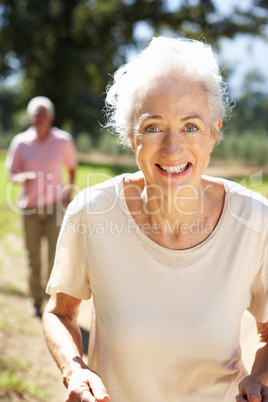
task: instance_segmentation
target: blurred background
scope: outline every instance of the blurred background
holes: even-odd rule
[[[56,106],[56,126],[71,132],[75,139],[78,151],[86,153],[98,150],[103,153],[115,154],[128,152],[118,146],[116,139],[101,129],[103,104],[110,75],[122,64],[146,46],[149,40],[154,36],[164,35],[206,40],[211,45],[218,56],[224,77],[229,86],[229,91],[237,104],[232,117],[225,128],[225,141],[215,149],[214,159],[225,159],[263,165],[267,162],[268,146],[268,0],[161,0],[38,0],[1,0],[0,5],[0,148],[6,149],[14,135],[29,127],[25,109],[28,102],[34,96],[41,95],[49,97]]]

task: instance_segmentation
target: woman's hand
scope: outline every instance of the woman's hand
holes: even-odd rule
[[[88,368],[87,369],[83,367],[75,370],[72,374],[66,381],[68,385],[68,391],[66,397],[65,402],[109,402],[110,398],[99,376]]]
[[[254,375],[247,375],[249,376],[245,377],[239,385],[239,394],[236,398],[236,402],[246,402],[244,401],[253,402],[268,402],[268,387],[264,385],[259,381],[254,378]]]
[[[86,365],[82,358],[82,337],[77,320],[81,300],[60,292],[50,298],[43,315],[43,322],[45,338],[49,349],[52,355],[62,372],[64,380],[64,384],[68,390],[66,395],[65,402],[109,402],[110,398],[99,376]]]
[[[258,335],[259,341],[259,346],[256,353],[255,358],[252,369],[252,373],[246,377],[240,382],[239,387],[239,394],[236,398],[237,402],[242,402],[246,401],[251,402],[268,402],[268,335],[268,322],[262,323],[256,321]]]

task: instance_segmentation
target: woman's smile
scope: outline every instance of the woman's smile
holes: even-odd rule
[[[211,129],[212,125],[210,112],[207,102],[207,94],[201,86],[186,79],[174,77],[165,77],[148,83],[140,94],[138,114],[139,118],[134,131],[130,139],[139,166],[145,177],[145,183],[159,186],[165,189],[172,184],[174,189],[182,184],[200,186],[201,178],[209,162],[210,154],[213,149],[216,138]]]
[[[166,174],[170,177],[176,177],[187,171],[191,164],[188,161],[187,163],[175,165],[168,165],[156,164],[156,165],[163,173],[161,174]]]

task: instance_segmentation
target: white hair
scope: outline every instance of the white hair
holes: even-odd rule
[[[35,113],[38,107],[42,106],[43,107],[52,115],[55,115],[55,109],[54,105],[50,99],[46,97],[42,96],[37,96],[30,100],[27,107],[27,113],[29,117],[32,117]]]
[[[221,75],[216,57],[212,51],[211,46],[199,41],[183,39],[175,39],[163,37],[153,38],[149,46],[131,61],[119,68],[115,73],[112,82],[108,85],[107,90],[106,104],[104,110],[106,116],[107,122],[106,126],[111,128],[114,133],[118,134],[122,144],[129,146],[129,140],[128,135],[135,125],[137,118],[137,105],[139,90],[150,80],[161,77],[173,75],[174,77],[186,78],[200,84],[206,92],[211,115],[211,120],[212,124],[226,117],[231,108],[229,99],[226,92],[226,88]],[[222,134],[218,132],[218,141]]]

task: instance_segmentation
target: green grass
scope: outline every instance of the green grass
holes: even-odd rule
[[[31,368],[32,364],[24,359],[14,358],[4,358],[0,357],[0,400],[14,400],[43,401],[48,401],[50,396],[49,391],[42,387],[33,379],[36,374],[36,378],[38,378],[38,373],[33,373],[32,374]]]
[[[262,188],[263,194],[267,199],[268,197],[268,175],[267,175],[263,177],[263,183]]]
[[[16,284],[10,282],[6,282],[3,286],[0,287],[2,295],[3,294],[7,294],[5,295],[11,294],[19,296],[25,296],[25,293],[21,290],[20,286],[19,288]]]
[[[252,190],[266,197],[267,199],[268,195],[268,175],[264,175],[260,172],[257,173],[249,176],[241,177],[232,177],[231,180],[232,180],[251,190]]]
[[[11,209],[8,204],[7,199],[7,190],[10,191],[12,190],[12,199],[15,200],[18,195],[18,187],[16,186],[11,187],[8,181],[8,176],[4,168],[5,154],[1,153],[0,156],[0,238],[4,237],[7,232],[20,233],[20,229],[18,223],[18,216]]]
[[[11,283],[6,283],[5,285],[0,287],[0,308],[1,312],[0,317],[0,332],[9,334],[13,333],[17,333],[29,335],[33,333],[33,328],[31,325],[31,317],[24,314],[24,312],[21,308],[20,299],[26,295],[19,289]],[[15,303],[13,297],[12,300],[9,296],[15,296]],[[16,317],[16,319],[13,318]]]

